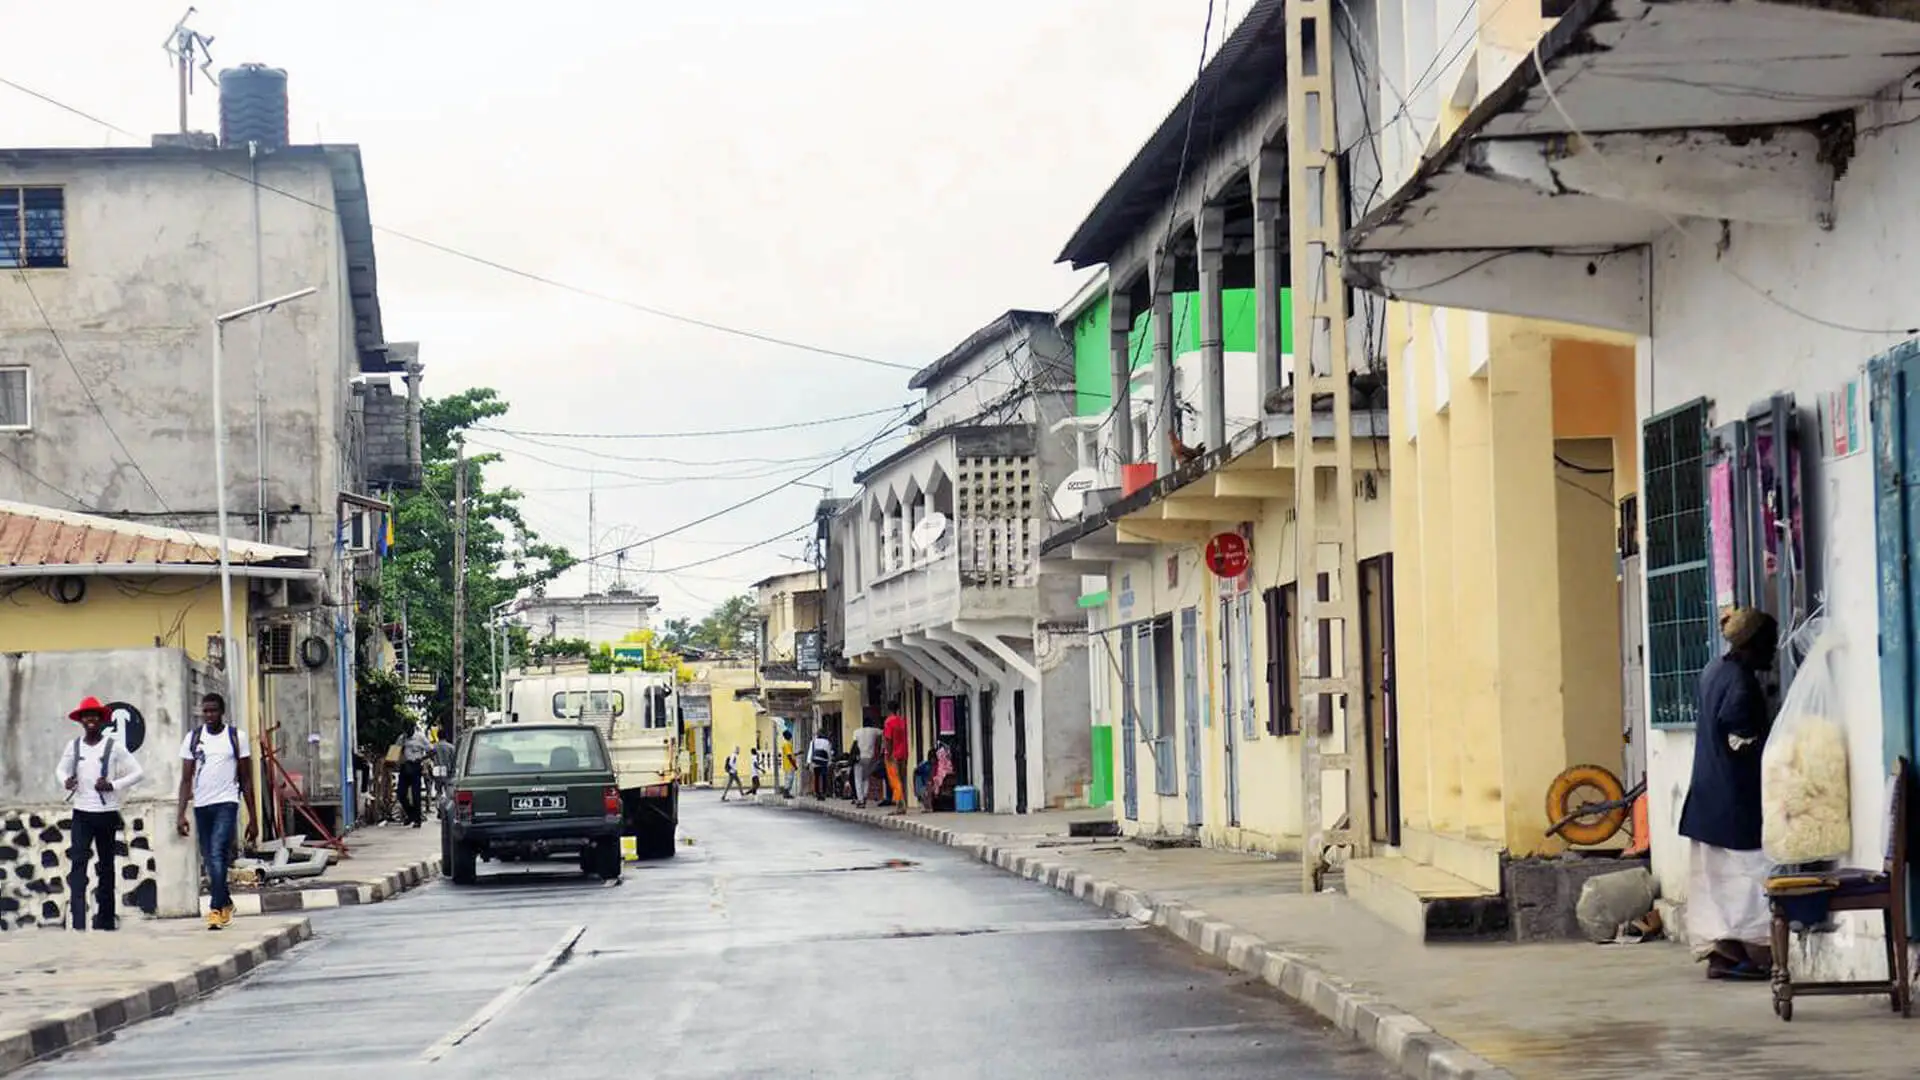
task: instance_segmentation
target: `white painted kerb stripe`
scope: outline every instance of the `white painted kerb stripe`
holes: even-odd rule
[[[567,958],[587,927],[580,925],[572,928],[543,956],[515,981],[463,1023],[424,1052],[423,1060],[429,1062],[437,1061],[493,1020]]]

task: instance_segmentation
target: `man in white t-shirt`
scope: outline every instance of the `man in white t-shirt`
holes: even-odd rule
[[[69,716],[84,732],[64,749],[53,779],[72,801],[70,865],[68,878],[70,923],[75,931],[88,927],[86,894],[89,881],[89,860],[93,860],[97,893],[91,926],[98,931],[117,929],[116,896],[120,883],[115,871],[115,846],[123,823],[120,811],[121,795],[143,778],[142,769],[122,741],[125,732],[107,735],[108,709],[97,697],[87,696]]]
[[[246,734],[225,723],[226,700],[218,693],[204,695],[201,707],[202,722],[188,735],[181,748],[182,768],[177,826],[180,836],[190,835],[188,806],[191,799],[192,817],[191,831],[197,834],[201,858],[209,880],[211,903],[207,929],[224,929],[233,919],[233,907],[227,879],[242,802],[250,808],[244,838],[250,846],[257,837],[257,824],[254,818],[250,755]]]
[[[855,806],[864,808],[868,802],[870,788],[877,782],[884,786],[883,762],[881,752],[881,731],[870,718],[863,721],[863,726],[854,733],[853,739],[857,757],[854,767],[856,787]]]

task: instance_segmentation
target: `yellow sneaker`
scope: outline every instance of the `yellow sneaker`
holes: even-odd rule
[[[207,930],[220,930],[226,925],[222,920],[222,913],[220,909],[211,909],[208,914],[207,919]]]
[[[223,929],[229,926],[232,922],[235,915],[235,909],[233,905],[229,904],[220,912],[221,926]]]

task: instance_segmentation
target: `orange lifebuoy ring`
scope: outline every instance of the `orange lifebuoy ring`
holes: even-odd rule
[[[1621,780],[1608,769],[1596,765],[1584,764],[1570,767],[1558,775],[1550,785],[1546,798],[1547,819],[1550,825],[1579,812],[1583,807],[1600,803],[1617,803],[1624,800],[1625,792]],[[1625,805],[1613,809],[1582,815],[1567,823],[1558,834],[1573,846],[1591,846],[1601,844],[1613,837],[1625,823],[1629,810]]]

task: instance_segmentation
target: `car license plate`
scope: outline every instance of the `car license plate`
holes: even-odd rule
[[[511,805],[513,812],[565,811],[566,807],[566,798],[564,794],[543,794],[541,795],[517,795],[512,797]]]

